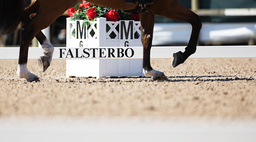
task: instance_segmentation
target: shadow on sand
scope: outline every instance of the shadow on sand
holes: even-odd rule
[[[92,78],[84,77],[78,77],[66,79],[62,80],[63,79],[57,79],[55,80],[59,83],[90,83],[88,84],[95,83],[122,83],[127,82],[125,83],[129,83],[152,82],[212,82],[219,81],[223,82],[238,81],[251,81],[256,80],[252,77],[244,77],[230,76],[214,75],[211,75],[207,76],[167,76],[167,80],[153,80],[152,78],[148,77],[105,77],[98,79],[91,77]]]
[[[246,77],[228,76],[216,75],[212,75],[207,76],[170,76],[166,77],[169,79],[166,81],[173,82],[195,82],[199,81],[206,82],[223,81],[223,82],[232,81],[250,81],[255,80],[254,78],[250,77],[246,78]]]

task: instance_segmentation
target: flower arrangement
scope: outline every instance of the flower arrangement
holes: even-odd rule
[[[77,3],[75,6],[68,9],[68,13],[71,18],[71,20],[85,20],[85,24],[86,23],[90,21],[94,21],[97,18],[101,17],[105,17],[108,21],[112,21],[116,22],[118,20],[132,20],[139,21],[139,14],[128,14],[122,11],[117,9],[113,9],[100,6],[90,3],[84,0],[82,0],[82,2],[81,3]]]

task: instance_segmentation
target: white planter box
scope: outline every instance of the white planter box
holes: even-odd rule
[[[108,21],[104,18],[98,18],[97,21],[91,22],[89,26],[83,24],[84,22],[83,20],[75,21],[71,21],[69,17],[67,20],[67,50],[75,48],[79,50],[72,52],[67,53],[66,68],[66,76],[69,77],[73,76],[86,77],[94,77],[98,78],[108,76],[114,77],[131,76],[143,76],[142,69],[142,58],[133,58],[134,52],[133,48],[141,48],[142,51],[140,26],[140,22],[134,21],[120,21],[114,22]]]

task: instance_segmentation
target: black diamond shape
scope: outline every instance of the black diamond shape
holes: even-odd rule
[[[96,32],[92,29],[90,32],[90,34],[93,38],[95,34],[95,33]]]
[[[115,34],[116,33],[112,31],[109,36],[110,36],[111,39],[114,39],[118,36]]]

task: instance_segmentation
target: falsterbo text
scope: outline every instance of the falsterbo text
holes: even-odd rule
[[[133,58],[135,51],[131,48],[59,48],[60,52],[59,58],[66,58],[70,59],[75,58]]]

